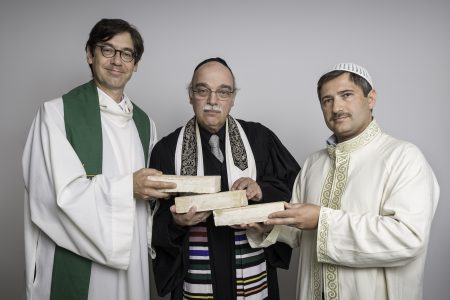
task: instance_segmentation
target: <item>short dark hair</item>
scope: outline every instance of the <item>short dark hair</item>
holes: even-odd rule
[[[105,42],[109,40],[118,34],[125,32],[129,33],[133,42],[134,49],[135,55],[135,64],[137,64],[141,58],[144,51],[144,45],[143,40],[140,34],[137,29],[126,21],[121,19],[102,19],[98,22],[97,22],[91,30],[88,41],[86,42],[85,51],[89,49],[90,53],[94,56],[94,52],[96,45],[100,42]]]
[[[324,84],[340,76],[345,73],[348,73],[351,81],[361,88],[365,97],[367,97],[372,88],[368,81],[362,77],[354,73],[346,71],[340,70],[334,70],[322,75],[317,84],[317,94],[320,100],[321,97],[320,92],[321,89]]]
[[[232,76],[233,82],[233,89],[236,89],[235,77],[231,69],[228,65],[225,60],[219,57],[214,57],[216,58],[209,58],[201,62],[195,67],[191,81],[190,86],[191,87],[192,87],[192,83],[195,76],[197,70],[202,66],[210,62],[217,62],[221,64],[227,68],[230,72]]]

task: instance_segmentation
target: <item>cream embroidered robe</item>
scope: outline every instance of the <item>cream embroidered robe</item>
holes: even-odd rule
[[[317,230],[309,231],[302,231],[286,226],[277,226],[263,241],[260,236],[250,235],[251,245],[256,246],[267,246],[277,239],[300,249],[297,283],[296,298],[302,300],[321,299],[323,289],[324,299],[339,299],[343,300],[422,299],[423,274],[430,227],[439,197],[439,187],[431,168],[418,148],[412,144],[395,139],[382,132],[374,120],[363,133],[353,139],[312,154],[306,161],[294,185],[292,203],[310,203],[322,206]]]

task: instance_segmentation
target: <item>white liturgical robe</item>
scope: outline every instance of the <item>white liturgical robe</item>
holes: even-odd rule
[[[148,257],[152,222],[148,202],[135,200],[133,196],[133,173],[146,165],[142,146],[135,123],[132,118],[133,105],[126,96],[125,100],[130,112],[123,111],[113,100],[98,88],[103,142],[102,173],[89,180],[82,164],[66,137],[65,131],[63,102],[61,98],[44,103],[39,110],[30,130],[23,157],[23,168],[26,191],[25,196],[25,231],[26,285],[27,299],[40,300],[49,300],[54,253],[56,244],[92,261],[88,299],[111,300],[150,299],[149,282]],[[152,129],[149,153],[156,139],[155,126],[150,119]]]
[[[268,236],[262,237],[256,234],[248,233],[252,247],[264,247],[278,240],[300,249],[297,283],[296,298],[301,300],[320,299],[324,299],[359,300],[408,299],[422,299],[423,274],[430,228],[439,197],[439,187],[431,168],[418,148],[410,143],[398,140],[382,132],[374,120],[359,136],[317,152],[308,157],[294,185],[292,203],[310,203],[322,206],[317,230],[303,231],[287,226],[276,226]]]

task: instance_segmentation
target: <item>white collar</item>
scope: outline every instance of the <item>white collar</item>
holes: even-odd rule
[[[119,104],[107,94],[99,88],[97,87],[98,92],[100,109],[102,113],[119,126],[124,126],[133,116],[133,108],[132,104],[130,100],[126,94],[123,95],[123,99]],[[126,109],[122,109],[123,106]]]

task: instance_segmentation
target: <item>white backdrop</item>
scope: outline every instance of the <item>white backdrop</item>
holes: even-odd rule
[[[277,134],[301,165],[308,154],[322,147],[330,133],[323,122],[315,90],[317,80],[322,73],[337,62],[351,61],[364,65],[372,75],[378,94],[375,116],[382,128],[393,136],[413,142],[422,149],[435,171],[441,186],[441,198],[433,225],[424,282],[424,299],[448,299],[447,289],[450,273],[449,202],[450,159],[447,152],[450,148],[450,102],[448,89],[450,64],[450,2],[433,0],[423,1],[277,1],[257,0],[225,1],[150,1],[84,0],[72,1],[50,0],[27,1],[23,0],[5,1],[0,4],[1,69],[0,74],[1,107],[0,112],[1,149],[0,154],[0,236],[2,242],[0,260],[0,299],[21,299],[23,292],[23,183],[20,160],[29,127],[39,105],[44,101],[57,97],[91,78],[85,59],[84,46],[91,28],[101,18],[122,18],[136,25],[143,36],[146,48],[138,69],[127,88],[128,95],[155,120],[160,138],[186,122],[192,115],[186,91],[194,66],[203,59],[215,56],[223,57],[234,71],[240,89],[232,112],[235,117],[263,123]],[[297,264],[294,256],[290,270],[281,272],[282,299],[293,299]]]

